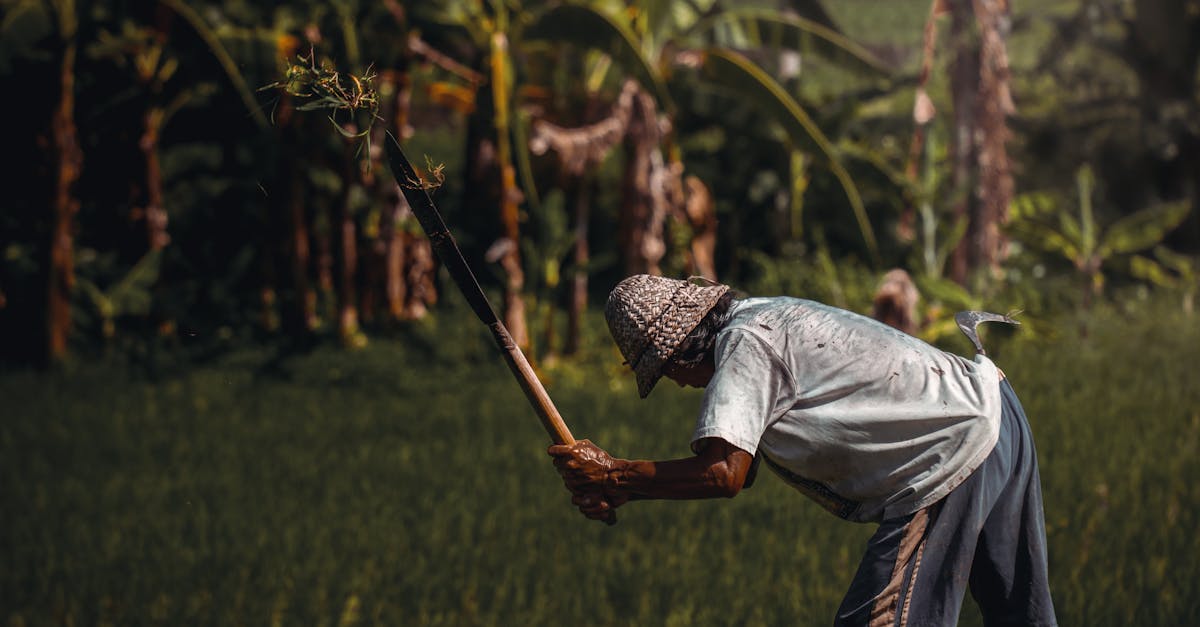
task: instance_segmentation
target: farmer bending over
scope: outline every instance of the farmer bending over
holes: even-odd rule
[[[661,376],[706,390],[690,445],[696,456],[672,461],[619,460],[587,440],[548,449],[576,504],[587,517],[600,520],[631,499],[731,498],[751,481],[759,459],[792,486],[844,520],[879,524],[836,616],[836,625],[954,625],[968,584],[988,625],[1056,625],[1049,588],[1042,502],[1035,451],[1028,423],[1015,393],[998,368],[984,355],[971,360],[947,353],[864,316],[811,301],[785,297],[734,300],[728,287],[639,275],[624,279],[610,294],[605,313],[611,333],[637,378],[639,396],[646,397]]]

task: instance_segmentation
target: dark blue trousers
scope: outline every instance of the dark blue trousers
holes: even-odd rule
[[[961,485],[941,501],[914,514],[883,521],[873,537],[835,620],[836,626],[951,626],[956,624],[967,587],[982,611],[985,626],[1052,626],[1057,624],[1048,584],[1046,538],[1041,490],[1035,449],[1026,416],[1009,382],[1000,382],[1003,408],[998,443],[982,465]]]

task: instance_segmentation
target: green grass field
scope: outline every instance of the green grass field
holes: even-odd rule
[[[576,514],[545,453],[546,438],[480,327],[440,321],[409,331],[404,341],[379,341],[355,354],[326,348],[265,367],[267,354],[249,351],[154,381],[120,367],[85,366],[67,374],[10,373],[0,377],[0,565],[0,619],[9,624],[551,625],[584,623],[602,625],[828,625],[872,528],[838,521],[769,475],[734,500],[629,504],[611,529]],[[1063,625],[1180,625],[1200,622],[1200,461],[1200,383],[1191,364],[1200,352],[1200,324],[1172,313],[1097,314],[1086,342],[1074,334],[1074,322],[1045,325],[1063,330],[1055,340],[997,339],[995,353],[1025,401],[1040,449],[1056,605]],[[589,437],[623,456],[684,456],[699,393],[666,386],[639,402],[614,353],[596,338],[587,361],[546,372],[551,391],[577,437]],[[979,624],[974,608],[967,605],[962,624]]]

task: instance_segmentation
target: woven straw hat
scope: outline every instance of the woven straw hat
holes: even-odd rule
[[[683,340],[703,319],[730,287],[723,285],[701,286],[685,281],[641,274],[629,277],[620,282],[610,293],[605,309],[605,315],[610,331],[622,354],[636,374],[639,396],[645,399],[661,376],[661,369]]]

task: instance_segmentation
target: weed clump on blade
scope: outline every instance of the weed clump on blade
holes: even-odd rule
[[[371,137],[374,123],[383,119],[379,114],[380,100],[374,84],[377,76],[372,63],[360,77],[350,73],[340,73],[328,59],[317,60],[316,51],[310,48],[309,54],[297,54],[298,63],[289,63],[282,79],[263,86],[258,91],[279,90],[303,102],[294,108],[299,111],[329,110],[328,118],[338,133],[349,140],[359,139],[363,142],[358,154],[362,154],[361,147],[365,146],[367,155],[371,155]],[[404,187],[429,191],[439,188],[444,183],[444,164],[435,164],[427,155],[425,173],[418,172],[415,178],[409,177],[401,183]],[[352,118],[361,118],[360,113],[365,114],[366,126],[359,132]],[[351,121],[338,121],[339,112],[352,117]],[[368,157],[366,166],[369,172],[371,161]]]
[[[328,118],[338,132],[348,139],[362,139],[369,152],[371,127],[380,118],[378,114],[380,103],[374,84],[377,75],[372,64],[361,76],[340,73],[328,59],[318,61],[314,50],[310,49],[308,55],[297,55],[298,63],[289,63],[282,80],[265,85],[259,91],[277,89],[305,102],[296,107],[296,111],[329,110]],[[353,115],[364,112],[367,119],[366,128],[357,132],[354,126],[345,124],[337,119],[339,111]]]
[[[404,187],[411,189],[422,189],[427,191],[431,191],[440,187],[444,182],[445,176],[444,172],[445,168],[445,163],[434,164],[431,158],[426,155],[425,158],[426,163],[425,174],[423,174],[418,170],[415,177],[407,177],[403,183]]]

